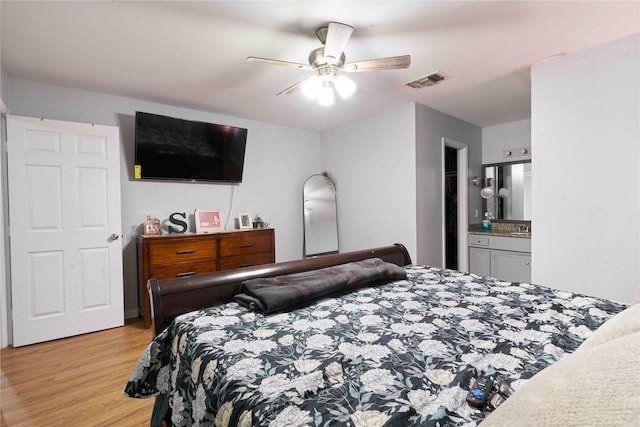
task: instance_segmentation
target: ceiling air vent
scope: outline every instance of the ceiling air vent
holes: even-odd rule
[[[408,83],[406,85],[411,87],[415,89],[418,89],[426,87],[435,85],[446,79],[451,77],[439,71],[418,79]]]

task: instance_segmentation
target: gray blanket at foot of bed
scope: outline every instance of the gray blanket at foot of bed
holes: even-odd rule
[[[406,271],[397,265],[385,262],[378,258],[372,258],[361,261],[349,263],[323,269],[269,278],[247,280],[241,284],[240,293],[234,297],[235,301],[249,309],[261,312],[266,314],[290,310],[328,296],[366,286],[377,285],[406,278]]]

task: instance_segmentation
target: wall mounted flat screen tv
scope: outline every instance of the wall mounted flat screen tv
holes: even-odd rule
[[[135,159],[134,174],[136,179],[147,179],[241,183],[242,179],[247,133],[247,129],[224,125],[179,119],[150,113],[136,112],[135,123]]]

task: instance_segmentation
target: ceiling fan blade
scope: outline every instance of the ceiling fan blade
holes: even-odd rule
[[[324,49],[324,56],[329,64],[337,64],[339,61],[350,38],[354,28],[348,25],[334,22],[329,22]]]
[[[345,64],[342,70],[348,72],[358,72],[382,70],[409,68],[411,61],[411,55],[405,55],[403,56],[399,56],[366,60],[355,62]]]
[[[277,96],[282,95],[287,95],[295,92],[302,88],[305,82],[306,82],[312,78],[316,77],[314,76],[311,77],[298,82],[278,93],[277,92]]]
[[[315,70],[311,65],[299,63],[263,58],[250,56],[246,58],[247,62],[260,62],[272,65],[283,66],[283,67],[299,69],[308,70]]]

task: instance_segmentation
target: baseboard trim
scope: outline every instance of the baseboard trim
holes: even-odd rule
[[[136,309],[132,309],[130,310],[126,310],[124,313],[124,317],[125,319],[129,319],[138,317],[138,310]]]

